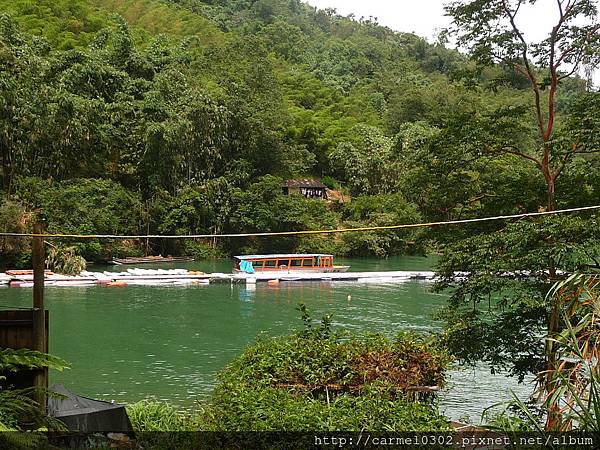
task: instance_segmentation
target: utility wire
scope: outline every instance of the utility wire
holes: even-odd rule
[[[225,238],[265,237],[280,236],[290,236],[345,233],[353,232],[376,231],[431,227],[485,222],[546,216],[588,211],[599,210],[600,205],[595,206],[583,207],[552,211],[498,216],[481,218],[413,224],[402,224],[398,225],[322,230],[288,231],[284,232],[246,233],[234,234],[209,234],[187,235],[109,235],[96,234],[92,235],[72,234],[46,234],[24,233],[0,232],[0,237],[41,237],[46,239],[55,238],[84,239],[115,239],[119,240],[140,239],[192,239]]]

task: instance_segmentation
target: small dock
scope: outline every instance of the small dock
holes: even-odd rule
[[[371,272],[348,272],[316,273],[290,273],[283,271],[272,273],[238,274],[233,275],[227,274],[227,278],[235,282],[267,282],[271,281],[288,282],[350,282],[383,283],[417,281],[431,282],[435,280],[435,273],[427,271],[393,271]]]

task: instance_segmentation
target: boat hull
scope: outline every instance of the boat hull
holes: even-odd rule
[[[254,270],[256,274],[281,274],[298,275],[310,273],[343,273],[349,270],[350,266],[334,266],[324,268],[322,267],[294,269],[295,268],[277,269],[262,269],[258,268]],[[234,269],[233,274],[245,274],[247,273],[238,269]]]

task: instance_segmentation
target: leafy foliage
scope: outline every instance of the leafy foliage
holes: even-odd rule
[[[19,370],[42,368],[46,367],[51,369],[62,370],[69,366],[66,362],[60,358],[31,350],[25,349],[20,349],[0,348],[0,371],[3,372],[8,371],[15,372]]]
[[[526,373],[536,373],[542,370],[545,359],[543,338],[552,306],[545,297],[553,282],[553,276],[548,272],[548,267],[567,272],[583,270],[593,264],[599,241],[594,214],[587,217],[564,217],[507,224],[504,228],[494,233],[483,233],[460,241],[447,249],[438,269],[445,277],[439,288],[451,288],[453,293],[448,311],[448,321],[450,325],[447,332],[448,344],[465,361],[486,360],[494,369],[505,368],[522,378]],[[469,274],[457,280],[454,276],[455,271]]]
[[[17,233],[24,233],[30,230],[32,218],[32,214],[27,211],[20,203],[8,200],[0,199],[0,229],[6,232]],[[9,266],[17,266],[28,261],[29,257],[28,253],[29,245],[28,241],[23,239],[4,237],[0,239],[0,252],[2,256],[0,263],[0,269]]]
[[[305,308],[301,306],[305,329],[289,337],[273,338],[262,336],[224,371],[210,406],[206,412],[211,429],[222,430],[286,430],[290,431],[315,430],[384,430],[421,431],[446,428],[447,424],[429,404],[410,401],[404,392],[414,386],[443,385],[443,373],[449,362],[445,352],[433,341],[402,333],[393,343],[381,335],[357,336],[331,329],[331,317],[325,316],[319,325],[314,326]]]
[[[0,81],[1,179],[5,193],[30,208],[41,208],[47,216],[49,231],[110,234],[273,231],[373,225],[538,209],[544,195],[544,178],[530,162],[497,151],[536,145],[535,124],[527,113],[523,90],[528,85],[501,65],[478,70],[464,56],[412,35],[392,32],[371,20],[354,21],[331,10],[319,11],[298,1],[266,0],[261,2],[180,0],[143,2],[79,0],[68,5],[63,2],[9,2],[0,29]],[[241,250],[325,250],[354,255],[420,252],[427,244],[449,237],[437,231],[432,240],[426,235],[369,234],[330,239],[325,237],[174,245],[152,240],[145,245],[91,242],[75,248],[84,258],[101,260],[110,256],[156,252],[220,255]],[[558,151],[576,140],[582,152],[594,149],[598,115],[595,98],[576,78],[563,78],[557,97],[559,118],[573,117],[557,128],[551,144]],[[352,212],[338,205],[282,196],[276,183],[289,176],[335,177],[340,188],[350,190],[357,205]],[[597,158],[569,156],[556,191],[565,206],[593,199]],[[386,210],[397,199],[406,212],[356,213],[364,196]],[[15,252],[10,264],[26,265],[27,253]],[[72,22],[80,28],[70,34],[57,31]],[[582,191],[566,180],[584,181],[590,189]],[[41,22],[54,24],[42,30],[35,25]],[[2,229],[15,229],[15,223],[7,223]]]
[[[172,432],[183,431],[187,431],[185,424],[185,418],[172,407],[166,404],[154,401],[141,401],[136,403],[127,405],[127,414],[132,424],[133,429],[137,432],[145,432],[168,431]]]
[[[0,431],[18,431],[24,422],[31,423],[38,427],[61,429],[61,424],[42,413],[38,404],[32,399],[33,389],[14,389],[10,386],[4,386],[0,391]],[[17,372],[22,370],[48,368],[58,370],[62,370],[70,366],[61,358],[27,349],[20,349],[0,348],[0,373]],[[36,436],[26,437],[10,433],[2,433],[0,444],[5,444],[19,448],[27,448],[39,445],[39,440]],[[0,376],[0,380],[5,377]]]
[[[86,262],[84,258],[78,255],[73,247],[67,248],[51,248],[48,252],[45,263],[47,268],[61,274],[70,275],[77,275],[86,269]]]
[[[298,0],[0,0],[0,231],[29,231],[34,211],[46,220],[46,230],[59,233],[145,234],[236,233],[237,232],[318,230],[481,217],[596,204],[600,185],[600,94],[577,74],[578,67],[593,69],[600,62],[597,8],[592,1],[461,0],[447,6],[458,42],[470,50],[467,56],[407,33],[396,33],[373,20],[341,16],[335,10],[318,10]],[[91,260],[145,253],[192,253],[200,258],[237,252],[324,251],[355,256],[424,252],[427,247],[444,252],[438,270],[443,277],[440,287],[451,290],[446,341],[458,357],[471,362],[484,359],[494,370],[508,368],[515,376],[538,372],[552,357],[541,338],[565,329],[557,329],[556,305],[545,294],[563,273],[598,268],[597,218],[594,214],[419,231],[181,243],[86,241],[86,243],[60,242],[74,253]],[[559,22],[546,39],[528,45],[513,20],[528,4],[547,5],[557,9]],[[322,177],[328,186],[353,194],[350,201],[330,202],[283,195],[281,186],[286,177]],[[277,374],[308,385],[330,381],[339,375],[315,354],[311,374],[291,372]],[[265,405],[272,400],[301,412],[303,427],[307,405],[298,392],[260,386]],[[26,240],[0,239],[1,265],[24,266],[29,262]],[[338,369],[351,380],[357,369],[342,341],[321,338],[344,362]],[[333,402],[346,402],[367,415],[348,417],[348,427],[366,419],[370,406],[362,410],[356,397],[336,396]],[[256,343],[258,349],[276,348],[282,355],[297,354],[276,339]],[[322,426],[328,426],[322,397],[311,401]],[[384,387],[365,385],[365,396]],[[382,396],[395,405],[392,391]],[[276,423],[273,415],[260,426]]]
[[[400,194],[381,194],[374,196],[360,196],[346,206],[342,212],[348,226],[358,228],[362,226],[376,227],[391,226],[402,224],[420,223],[423,219],[416,206],[408,201]],[[376,255],[382,257],[398,254],[424,253],[423,244],[423,230],[396,230],[383,232],[379,231],[371,232],[349,233],[342,236],[343,243],[348,247],[347,253],[354,256],[361,256]]]
[[[533,167],[532,175],[543,183],[546,195],[540,195],[539,182],[527,182],[528,189],[500,206],[516,209],[552,211],[569,204],[580,206],[585,201],[585,192],[576,192],[562,180],[578,172],[582,159],[597,160],[595,141],[585,130],[596,127],[597,109],[593,106],[598,93],[577,94],[575,102],[569,99],[578,80],[565,83],[583,64],[596,68],[600,60],[596,4],[587,0],[544,2],[546,9],[555,8],[557,20],[544,41],[528,44],[516,19],[526,7],[543,2],[466,0],[451,3],[446,9],[454,20],[454,32],[461,44],[470,46],[471,56],[481,73],[495,63],[514,70],[528,87],[530,104],[503,99],[484,103],[483,111],[464,111],[473,121],[459,120],[452,136],[450,154],[458,154],[471,163],[510,155]],[[473,227],[447,247],[439,271],[446,277],[440,287],[450,287],[453,293],[448,310],[448,343],[465,361],[486,360],[493,370],[505,368],[522,379],[526,373],[553,372],[560,363],[556,348],[548,343],[568,325],[561,320],[559,304],[546,295],[552,284],[565,274],[594,267],[598,246],[595,214],[583,214],[578,217],[561,216],[541,221],[510,223],[485,227]],[[493,204],[485,199],[493,191],[484,183],[477,187],[481,194],[474,197],[469,206],[482,209]],[[548,430],[554,430],[560,419],[558,401],[546,407]],[[542,387],[550,399],[554,391],[550,378],[541,378]],[[495,90],[507,82],[501,70],[491,88]],[[497,185],[505,193],[505,179],[493,177],[491,186]],[[477,172],[471,174],[475,182],[485,181]],[[580,101],[591,107],[584,112],[577,106]],[[451,271],[464,272],[457,278]],[[526,120],[525,112],[536,120]]]

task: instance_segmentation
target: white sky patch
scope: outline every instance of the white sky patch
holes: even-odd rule
[[[450,2],[440,0],[303,0],[307,3],[320,9],[335,8],[340,15],[347,16],[353,13],[356,19],[373,17],[377,19],[378,23],[396,31],[412,33],[425,38],[430,42],[434,42],[439,32],[451,24],[451,19],[445,16],[444,5]],[[524,5],[517,18],[517,24],[524,32],[525,38],[533,42],[541,40],[548,36],[558,17],[558,11],[554,0],[540,0],[535,6]],[[600,87],[600,71],[597,70],[594,77],[594,84]],[[600,0],[595,1],[600,5]]]

